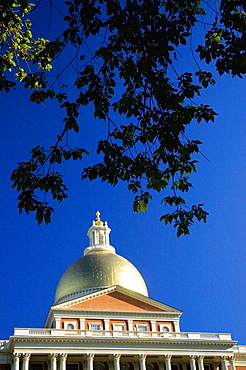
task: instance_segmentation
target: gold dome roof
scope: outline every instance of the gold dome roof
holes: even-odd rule
[[[123,257],[113,253],[105,251],[98,251],[85,255],[74,262],[65,272],[61,278],[57,287],[55,298],[56,302],[62,298],[76,292],[98,290],[103,288],[110,287],[117,285],[131,290],[147,296],[148,294],[144,280],[138,270],[127,260]]]
[[[56,304],[70,300],[76,297],[82,296],[91,292],[114,286],[120,286],[144,295],[148,296],[147,288],[141,275],[134,265],[123,257],[116,254],[114,248],[109,245],[109,234],[110,230],[107,225],[107,223],[103,224],[97,216],[97,221],[93,222],[93,226],[89,229],[88,234],[90,241],[90,246],[84,250],[85,255],[74,262],[65,272],[61,278],[56,289],[55,302]]]

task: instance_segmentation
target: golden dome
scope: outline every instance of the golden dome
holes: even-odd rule
[[[148,295],[147,289],[144,281],[138,270],[127,260],[123,257],[113,253],[105,251],[98,251],[85,255],[74,262],[65,272],[61,278],[57,287],[55,300],[56,302],[62,298],[76,292],[87,291],[95,291],[100,289],[117,285],[134,291],[146,296]]]
[[[144,295],[148,296],[147,288],[141,275],[134,265],[123,257],[116,254],[114,248],[109,243],[109,236],[110,230],[107,225],[107,223],[103,224],[100,220],[97,212],[97,221],[93,222],[93,226],[89,229],[88,234],[90,241],[90,246],[83,251],[85,255],[74,262],[65,272],[61,278],[56,289],[55,302],[56,304],[70,300],[76,297],[82,296],[98,290],[114,286],[120,286]]]

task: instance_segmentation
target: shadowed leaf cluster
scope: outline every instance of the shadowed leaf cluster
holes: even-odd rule
[[[185,46],[190,47],[191,37],[197,24],[205,24],[206,30],[202,45],[195,45],[191,54],[194,59],[194,53],[207,63],[214,61],[218,74],[228,73],[241,78],[246,71],[246,7],[242,0],[221,0],[219,10],[215,8],[211,16],[211,5],[208,1],[190,0],[125,0],[76,0],[66,1],[67,11],[64,17],[65,25],[62,34],[49,41],[43,38],[33,38],[30,19],[32,7],[27,1],[8,1],[0,6],[0,18],[1,30],[0,89],[8,93],[20,82],[30,91],[30,101],[39,104],[48,99],[55,99],[64,111],[63,126],[54,145],[47,149],[38,146],[32,150],[30,161],[19,163],[19,167],[12,174],[13,186],[17,188],[20,212],[35,211],[38,223],[49,223],[52,209],[47,200],[47,195],[60,202],[67,197],[67,189],[57,168],[63,161],[82,159],[82,154],[89,154],[85,148],[71,148],[68,144],[69,131],[78,132],[82,127],[80,114],[89,106],[93,107],[94,118],[105,122],[107,138],[99,140],[97,149],[98,161],[82,170],[82,179],[94,180],[98,178],[114,186],[123,180],[134,194],[133,212],[145,212],[155,192],[163,194],[162,204],[173,211],[160,217],[165,224],[173,223],[177,230],[177,236],[189,234],[189,228],[195,220],[206,222],[207,212],[199,205],[188,206],[182,194],[188,192],[192,186],[189,176],[195,171],[201,141],[187,138],[187,126],[194,122],[214,122],[216,113],[210,106],[196,102],[196,97],[200,97],[203,89],[216,83],[211,71],[202,70],[197,62],[197,70],[178,72],[180,63],[179,56]],[[55,75],[53,83],[48,82],[54,59],[62,57],[68,45],[76,52],[67,66],[76,69],[73,87],[61,83],[61,75]],[[68,99],[67,87],[75,89],[75,100]]]

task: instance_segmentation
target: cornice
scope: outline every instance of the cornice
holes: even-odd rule
[[[87,338],[75,337],[71,338],[45,337],[40,338],[30,337],[15,337],[10,337],[11,344],[14,342],[30,342],[35,343],[39,342],[52,343],[82,343],[105,344],[114,344],[114,346],[117,344],[139,344],[143,347],[151,345],[156,345],[160,346],[167,345],[173,345],[177,347],[183,344],[185,347],[196,346],[205,346],[228,347],[234,354],[233,346],[238,342],[234,341],[220,341],[214,340],[208,341],[189,339],[184,340],[180,339],[156,338],[148,338],[146,341],[146,338],[122,338],[124,337],[118,338],[115,337],[111,338],[104,337],[102,338],[97,337],[95,338]]]
[[[82,317],[86,316],[87,317],[89,318],[93,316],[99,316],[103,319],[105,317],[132,317],[133,320],[135,315],[136,316],[143,316],[147,318],[156,317],[154,318],[161,317],[161,318],[166,317],[179,318],[179,314],[178,316],[177,313],[172,312],[168,312],[146,311],[130,311],[98,310],[92,310],[94,309],[80,311],[75,309],[71,309],[69,310],[63,309],[65,310],[59,310],[53,311],[54,316],[64,315],[68,316],[75,315]]]

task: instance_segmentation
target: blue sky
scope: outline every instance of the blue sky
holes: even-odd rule
[[[38,106],[27,102],[27,93],[20,89],[8,95],[3,93],[0,97],[1,121],[0,155],[1,185],[1,220],[0,229],[1,239],[0,262],[1,270],[0,339],[7,339],[13,332],[13,327],[42,327],[49,308],[53,303],[56,285],[66,268],[81,255],[88,244],[86,233],[98,209],[101,213],[102,220],[107,221],[111,230],[111,243],[119,254],[130,260],[140,271],[146,281],[150,297],[184,311],[181,321],[181,330],[191,332],[231,332],[234,339],[245,345],[246,322],[245,318],[246,298],[246,251],[245,247],[246,233],[245,223],[246,219],[246,132],[245,128],[246,112],[246,97],[245,80],[233,79],[228,76],[217,78],[217,84],[203,92],[203,102],[212,106],[219,115],[214,123],[193,124],[188,130],[190,137],[203,141],[202,151],[208,160],[199,155],[198,172],[191,177],[195,188],[187,196],[191,204],[204,203],[209,215],[207,224],[196,223],[192,228],[190,236],[177,238],[174,229],[159,222],[159,218],[165,211],[160,203],[161,194],[151,202],[147,214],[132,214],[132,197],[123,183],[114,188],[99,181],[81,181],[82,162],[75,162],[64,166],[63,173],[69,188],[69,198],[57,206],[51,225],[37,226],[33,215],[18,215],[16,191],[11,189],[10,174],[19,161],[27,160],[31,149],[38,144],[46,146],[52,145],[61,127],[62,112],[50,101]],[[81,117],[82,128],[78,136],[72,136],[72,142],[88,146],[92,153],[85,163],[92,163],[94,159],[95,137],[104,136],[107,128],[91,119],[89,111],[84,111]]]

